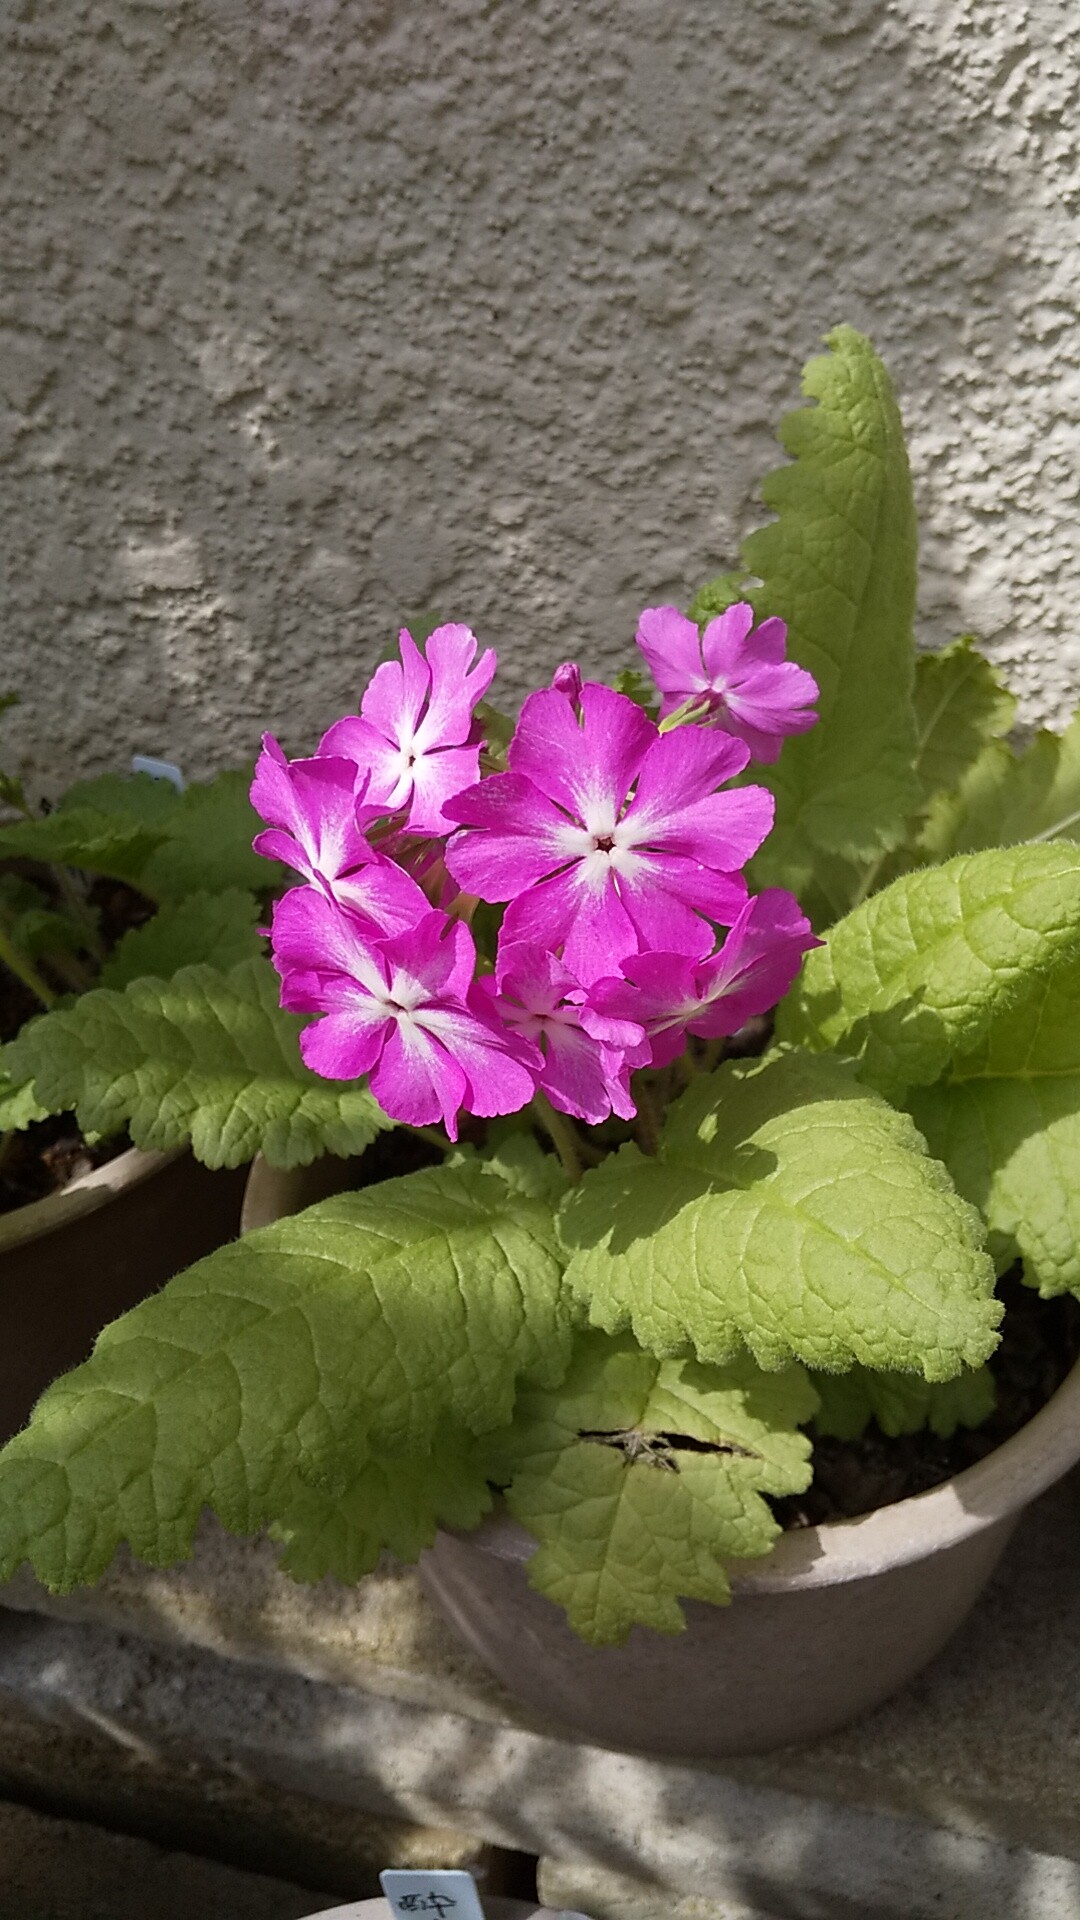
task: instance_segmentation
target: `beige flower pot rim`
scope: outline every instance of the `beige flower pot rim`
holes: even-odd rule
[[[132,1189],[181,1157],[185,1150],[182,1146],[165,1152],[149,1151],[133,1147],[125,1150],[101,1166],[77,1178],[58,1191],[0,1216],[0,1253],[22,1246],[103,1206],[116,1194]]]
[[[1075,1464],[1080,1453],[1080,1359],[1034,1418],[988,1455],[941,1485],[855,1518],[783,1533],[762,1560],[732,1565],[732,1583],[744,1593],[775,1593],[832,1585],[871,1577],[885,1566],[900,1567],[971,1538],[1030,1504]],[[497,1558],[522,1564],[535,1552],[536,1540],[504,1511],[489,1517],[471,1537]]]

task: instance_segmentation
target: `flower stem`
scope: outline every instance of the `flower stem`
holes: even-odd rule
[[[683,1054],[677,1057],[674,1063],[675,1074],[678,1082],[683,1088],[688,1088],[697,1076],[697,1063],[689,1041]]]
[[[863,904],[872,891],[888,856],[883,852],[865,870],[847,911],[853,911]]]
[[[658,732],[664,734],[686,724],[692,724],[707,715],[710,703],[700,695],[692,695],[663,720],[659,722]]]
[[[435,1128],[402,1122],[396,1123],[404,1130],[445,1154],[449,1153],[452,1149],[452,1144],[446,1136],[442,1134]]]
[[[583,1171],[582,1164],[581,1145],[571,1119],[554,1109],[543,1093],[538,1091],[533,1100],[533,1110],[540,1123],[551,1139],[561,1164],[571,1184],[576,1184],[580,1179]]]
[[[634,1135],[643,1152],[651,1157],[655,1157],[658,1151],[660,1126],[657,1108],[650,1088],[638,1077],[633,1088],[633,1095],[637,1108],[637,1115],[633,1125]]]
[[[1,925],[0,928],[0,960],[35,996],[47,1010],[55,1004],[57,996],[44,980],[27,956],[21,953]]]

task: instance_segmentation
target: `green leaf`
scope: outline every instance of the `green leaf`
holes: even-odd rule
[[[697,591],[688,609],[688,617],[701,626],[747,597],[747,585],[743,571],[731,571],[717,576],[706,583]]]
[[[141,825],[165,837],[181,796],[171,781],[156,778],[148,774],[125,775],[113,772],[74,783],[57,802],[56,812],[88,810],[118,820]]]
[[[533,1134],[509,1130],[497,1143],[485,1151],[482,1164],[505,1181],[515,1190],[532,1198],[545,1200],[554,1207],[568,1189],[567,1177],[557,1157],[541,1148]]]
[[[242,961],[259,957],[263,946],[256,926],[262,915],[254,895],[234,888],[221,893],[193,893],[181,902],[161,908],[149,923],[126,933],[103,966],[100,977],[101,988],[122,989],[143,976],[167,978],[184,966],[205,963],[225,972]]]
[[[992,1372],[986,1367],[961,1372],[952,1380],[932,1384],[911,1373],[874,1372],[858,1366],[845,1373],[815,1373],[812,1378],[821,1403],[814,1422],[817,1432],[843,1440],[858,1439],[872,1419],[889,1438],[909,1434],[927,1427],[941,1438],[950,1438],[959,1427],[977,1428],[988,1418],[996,1406],[996,1388]]]
[[[685,1625],[678,1596],[723,1604],[731,1595],[726,1561],[766,1554],[781,1529],[761,1495],[804,1491],[811,1478],[809,1441],[797,1428],[812,1415],[817,1399],[802,1368],[765,1375],[744,1355],[724,1368],[707,1368],[690,1360],[658,1360],[627,1342],[593,1336],[581,1342],[565,1384],[555,1393],[523,1393],[511,1432],[492,1447],[492,1469],[497,1480],[509,1479],[507,1506],[541,1543],[528,1566],[530,1584],[563,1606],[575,1631],[593,1644],[621,1643],[635,1623],[673,1634]]]
[[[1007,1013],[1011,1018],[1057,971],[1071,967],[1080,953],[1080,847],[1064,844],[999,849],[956,857],[940,868],[925,868],[900,878],[831,928],[825,945],[809,955],[798,983],[778,1012],[777,1036],[819,1050],[828,1048],[856,1063],[861,1077],[887,1093],[936,1081],[955,1054],[972,1049]]]
[[[122,818],[88,806],[64,807],[38,819],[24,820],[0,828],[0,857],[17,857],[72,866],[139,885],[155,850],[162,844],[163,834],[135,820]]]
[[[347,1156],[361,1151],[389,1122],[364,1086],[321,1079],[303,1066],[296,1038],[303,1022],[278,1008],[279,981],[268,961],[252,959],[224,973],[204,965],[182,969],[169,980],[139,979],[122,992],[101,988],[82,995],[72,1007],[35,1020],[10,1047],[11,1072],[33,1080],[37,1097],[51,1111],[75,1110],[82,1130],[107,1136],[126,1126],[139,1147],[165,1149],[190,1142],[197,1157],[212,1167],[241,1165],[260,1150],[274,1166],[305,1165],[325,1152]]]
[[[990,1245],[1001,1269],[1022,1255],[1026,1279],[1047,1298],[1065,1291],[1080,1292],[1080,980],[1080,966],[1075,965],[1043,982],[1039,991],[1008,1012],[979,1046],[953,1060],[950,1080],[909,1098],[918,1122],[950,1170],[959,1189],[979,1207],[990,1229]]]
[[[890,852],[878,855],[871,861],[856,862],[820,853],[815,863],[813,881],[804,887],[801,900],[817,932],[829,927],[870,894],[878,892],[899,875],[927,862],[927,808],[933,817],[953,804],[952,792],[978,760],[987,742],[1011,726],[1016,703],[967,635],[940,652],[920,655],[916,660],[914,704],[918,734],[915,770],[924,798],[923,807],[909,820],[903,842]]]
[[[25,790],[23,782],[15,776],[0,771],[0,806],[20,812],[24,812],[27,806]]]
[[[916,739],[913,704],[916,526],[902,426],[887,374],[867,339],[845,326],[827,336],[831,354],[809,362],[802,389],[818,406],[794,412],[782,423],[781,438],[794,463],[769,475],[762,494],[778,518],[749,536],[742,548],[746,570],[764,583],[751,595],[758,619],[778,615],[789,624],[789,655],[814,675],[820,690],[819,723],[805,735],[788,740],[776,767],[751,770],[777,794],[776,826],[753,869],[759,884],[793,884],[799,892],[811,883],[821,853],[866,860],[898,843],[920,796],[914,770]]]
[[[1016,700],[1002,684],[990,662],[979,652],[973,636],[963,636],[941,651],[919,655],[916,661],[914,699],[917,734],[917,774],[924,797],[930,799],[939,792],[955,789],[977,760],[989,740],[1007,734],[1015,718]]]
[[[518,1377],[553,1386],[569,1361],[571,1331],[550,1207],[519,1195],[480,1169],[439,1167],[334,1198],[216,1251],[104,1331],[88,1361],[48,1389],[26,1429],[0,1453],[0,1579],[28,1559],[43,1581],[60,1590],[97,1577],[125,1538],[138,1556],[158,1566],[188,1553],[201,1507],[209,1505],[234,1532],[249,1532],[291,1508],[298,1472],[310,1483],[347,1484],[368,1447],[429,1451],[447,1420],[483,1432],[510,1420]]]
[[[968,635],[939,652],[919,655],[916,661],[914,703],[918,734],[916,770],[924,805],[909,822],[902,844],[867,864],[821,855],[816,864],[813,884],[804,891],[803,904],[817,932],[829,927],[871,893],[880,891],[899,875],[928,862],[929,852],[927,811],[932,820],[954,807],[954,791],[978,761],[988,742],[1011,727],[1016,703]]]
[[[514,731],[514,721],[487,701],[480,701],[475,710],[475,718],[479,725],[490,751],[497,753],[505,761],[505,755]]]
[[[845,1369],[856,1361],[877,1368],[918,1370],[929,1380],[945,1379],[988,1358],[1001,1312],[977,1214],[959,1197],[906,1114],[898,1112],[831,1061],[793,1052],[755,1063],[730,1063],[696,1083],[671,1107],[655,1160],[628,1146],[587,1174],[562,1204],[559,1232],[571,1253],[566,1280],[589,1306],[592,1322],[614,1333],[629,1325],[644,1348],[664,1356],[692,1346],[700,1360],[725,1364],[744,1344],[763,1367],[780,1367],[793,1358],[827,1369]]]
[[[32,1080],[11,1071],[10,1050],[9,1046],[0,1046],[0,1133],[22,1130],[31,1124],[47,1117],[50,1110],[40,1105],[34,1094]]]
[[[658,704],[653,687],[645,675],[634,668],[621,669],[611,683],[614,690],[630,699],[655,720],[658,710]]]
[[[926,857],[944,859],[952,853],[1031,840],[1054,841],[1064,838],[1080,839],[1080,714],[1076,715],[1063,735],[1041,730],[1024,753],[1017,755],[1004,741],[993,741],[985,748],[954,795],[941,797],[933,806],[921,842]]]
[[[313,1582],[329,1576],[351,1586],[373,1569],[384,1550],[411,1564],[434,1540],[437,1527],[473,1528],[492,1506],[492,1495],[485,1473],[480,1442],[450,1427],[437,1435],[429,1453],[391,1456],[364,1452],[345,1486],[320,1486],[298,1478],[276,1504],[280,1517],[272,1527],[273,1537],[285,1546],[280,1565],[297,1580]]]
[[[251,769],[225,771],[209,782],[190,784],[181,795],[170,783],[143,774],[131,776],[108,775],[75,785],[63,800],[55,818],[73,808],[92,807],[120,821],[137,822],[154,831],[155,853],[147,860],[140,882],[153,899],[173,902],[192,892],[220,892],[233,887],[258,892],[279,885],[283,869],[253,852],[251,842],[263,824],[250,805]]]
[[[66,914],[57,911],[41,888],[13,873],[0,873],[0,919],[17,951],[33,960],[52,953],[76,954],[86,947],[86,930]]]

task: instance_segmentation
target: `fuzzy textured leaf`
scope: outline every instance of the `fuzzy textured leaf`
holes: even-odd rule
[[[930,1383],[915,1374],[877,1372],[859,1366],[841,1374],[814,1372],[812,1380],[821,1402],[813,1424],[820,1433],[844,1440],[857,1439],[872,1420],[891,1438],[928,1428],[942,1438],[950,1438],[959,1427],[976,1428],[990,1416],[996,1404],[996,1389],[992,1371],[986,1366],[964,1371],[950,1381]]]
[[[516,1190],[531,1198],[545,1200],[554,1207],[568,1189],[567,1177],[556,1155],[543,1150],[532,1134],[509,1129],[502,1139],[485,1150],[482,1163],[487,1170],[496,1174]]]
[[[747,596],[748,586],[743,571],[732,571],[717,576],[707,582],[697,591],[688,609],[688,617],[702,626],[725,611],[729,607]]]
[[[20,1131],[33,1123],[48,1117],[49,1110],[41,1105],[34,1094],[32,1081],[8,1071],[9,1048],[0,1046],[0,1134],[10,1131]]]
[[[985,748],[954,794],[941,797],[933,806],[921,840],[925,856],[941,860],[956,852],[1028,841],[1080,840],[1080,714],[1076,715],[1063,735],[1041,730],[1027,749],[1018,755],[1005,741],[992,741]]]
[[[258,892],[277,885],[282,869],[252,852],[252,840],[263,824],[249,804],[250,769],[225,771],[206,783],[192,783],[181,794],[169,783],[143,774],[130,776],[108,775],[76,785],[65,797],[55,819],[73,807],[91,806],[122,821],[141,823],[155,834],[155,848],[142,870],[141,885],[155,900],[176,901],[193,892],[219,892],[234,887]]]
[[[491,1472],[507,1482],[506,1505],[541,1543],[529,1562],[529,1583],[565,1608],[573,1629],[593,1644],[621,1643],[636,1623],[673,1634],[685,1626],[678,1596],[723,1604],[731,1595],[726,1561],[765,1554],[780,1530],[762,1495],[803,1491],[811,1479],[809,1440],[797,1429],[814,1411],[817,1399],[801,1367],[765,1375],[744,1355],[722,1369],[649,1356],[630,1343],[594,1335],[580,1342],[571,1371],[559,1391],[522,1393],[512,1431],[493,1445]]]
[[[628,1146],[587,1174],[562,1205],[559,1230],[570,1255],[566,1279],[589,1306],[591,1322],[615,1333],[629,1326],[644,1347],[663,1356],[692,1346],[700,1360],[725,1364],[744,1344],[763,1367],[779,1367],[796,1358],[825,1369],[844,1369],[857,1361],[876,1368],[919,1370],[927,1380],[949,1379],[963,1367],[980,1365],[994,1348],[1001,1310],[978,1216],[957,1194],[906,1115],[896,1110],[831,1061],[789,1052],[755,1064],[732,1063],[696,1082],[671,1109],[654,1159]]]
[[[87,929],[67,913],[58,911],[41,888],[13,873],[0,873],[0,921],[18,952],[33,961],[50,954],[77,954],[87,946]]]
[[[956,850],[951,845],[932,853],[936,822],[955,807],[955,790],[977,764],[988,743],[1012,726],[1016,703],[971,638],[965,635],[940,652],[919,655],[916,660],[914,702],[918,735],[915,769],[923,799],[918,813],[909,821],[903,842],[889,853],[862,863],[821,855],[815,865],[814,882],[803,893],[803,904],[817,932],[827,929],[871,893],[879,892],[899,875]]]
[[[752,770],[777,794],[777,826],[754,866],[758,884],[791,884],[800,892],[811,882],[819,853],[866,859],[898,843],[920,796],[914,769],[916,737],[912,699],[914,656],[912,640],[916,579],[916,525],[902,425],[886,372],[867,340],[846,326],[827,336],[832,353],[809,362],[802,390],[818,404],[787,416],[780,436],[794,463],[769,475],[762,492],[777,519],[749,536],[742,549],[746,569],[763,583],[752,595],[757,617],[780,616],[789,624],[789,656],[813,674],[820,688],[819,723],[807,734],[787,741],[777,767]]]
[[[492,1508],[492,1493],[486,1477],[482,1444],[459,1430],[447,1429],[437,1436],[428,1453],[390,1456],[364,1451],[346,1485],[316,1485],[299,1477],[276,1501],[279,1517],[271,1530],[284,1549],[280,1557],[282,1568],[299,1581],[313,1582],[329,1576],[351,1586],[373,1569],[384,1550],[411,1564],[434,1540],[437,1527],[472,1528]]]
[[[212,1167],[240,1165],[260,1150],[274,1166],[305,1165],[326,1151],[346,1156],[361,1151],[389,1122],[365,1086],[323,1080],[303,1066],[296,1038],[303,1021],[278,1009],[279,982],[268,961],[252,959],[224,973],[203,965],[179,970],[170,980],[139,979],[122,992],[99,988],[28,1026],[8,1050],[11,1076],[33,1079],[36,1096],[49,1111],[75,1110],[84,1132],[108,1135],[126,1126],[136,1146],[163,1149],[190,1142],[197,1157]]]
[[[1016,699],[1000,682],[990,662],[980,653],[972,636],[962,636],[942,651],[920,654],[916,660],[914,698],[917,734],[916,770],[923,795],[928,800],[940,791],[954,790],[974,765],[988,742],[1007,733],[1015,720]]]
[[[258,958],[263,947],[257,928],[261,915],[255,895],[235,888],[219,893],[193,893],[174,905],[163,907],[146,925],[128,930],[102,967],[99,984],[103,988],[122,990],[136,980],[145,977],[167,978],[186,966],[203,963],[225,971],[245,960]]]
[[[1005,1015],[980,1045],[953,1061],[949,1079],[908,1099],[933,1148],[949,1167],[958,1188],[980,1209],[990,1229],[990,1248],[1002,1269],[1022,1255],[1026,1279],[1046,1297],[1080,1290],[1080,967],[1076,964],[1042,983],[1040,990]]]
[[[974,1048],[1003,1017],[1016,1018],[1026,1001],[1038,1001],[1046,982],[1080,958],[1080,847],[1064,844],[997,849],[954,858],[940,868],[921,869],[898,879],[831,929],[825,945],[809,955],[799,981],[779,1011],[776,1031],[781,1039],[836,1053],[856,1063],[864,1081],[892,1094],[939,1079],[954,1055]]]
[[[0,828],[0,857],[18,857],[70,866],[141,885],[152,857],[163,842],[164,835],[150,826],[88,806],[66,806],[38,819],[24,820]]]
[[[0,1453],[0,1579],[28,1559],[45,1583],[61,1590],[99,1575],[123,1539],[150,1564],[166,1564],[188,1552],[200,1509],[208,1504],[233,1531],[248,1532],[278,1517],[278,1500],[296,1495],[295,1475],[345,1484],[367,1446],[423,1452],[448,1420],[482,1432],[509,1421],[518,1377],[553,1386],[569,1362],[571,1331],[550,1207],[526,1199],[480,1169],[435,1167],[332,1199],[217,1251],[104,1331],[90,1359],[47,1391],[26,1429]]]

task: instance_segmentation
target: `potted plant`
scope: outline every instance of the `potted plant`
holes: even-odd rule
[[[79,782],[45,813],[33,810],[18,776],[0,774],[0,1032],[0,1437],[20,1428],[48,1381],[87,1355],[100,1328],[194,1259],[237,1232],[243,1171],[212,1171],[196,1162],[179,1135],[122,1129],[105,1114],[82,1131],[42,1083],[34,1092],[31,1066],[64,1044],[66,1012],[82,997],[118,996],[150,977],[162,984],[196,961],[236,964],[262,950],[256,924],[270,872],[252,853],[248,776],[236,771],[187,787],[144,773]],[[119,1043],[107,1043],[101,1061],[119,1062]],[[0,706],[10,711],[19,701],[9,693]]]
[[[511,725],[484,702],[495,664],[463,626],[443,626],[378,669],[360,705],[300,761],[267,741],[251,795],[267,826],[255,844],[301,877],[274,906],[271,947],[309,1077],[303,1098],[281,1099],[282,1026],[273,1059],[233,1045],[244,1024],[232,975],[203,971],[199,999],[158,993],[121,1070],[95,1066],[88,996],[65,1015],[68,1044],[35,1077],[90,1125],[182,1110],[193,1137],[221,1120],[220,1079],[272,1164],[369,1146],[350,1190],[277,1220],[202,1261],[103,1333],[90,1360],[52,1388],[0,1459],[0,1569],[28,1562],[58,1590],[98,1576],[122,1539],[153,1565],[187,1554],[204,1504],[237,1533],[270,1527],[297,1578],[358,1580],[384,1548],[412,1559],[442,1531],[426,1566],[431,1589],[510,1685],[599,1738],[686,1752],[743,1752],[822,1730],[880,1698],[938,1648],[991,1568],[1018,1510],[1080,1453],[1075,1317],[1079,1079],[1080,847],[1061,837],[1080,814],[1074,733],[1015,755],[1004,741],[1012,705],[969,642],[914,659],[915,523],[900,421],[884,370],[865,339],[840,328],[805,376],[813,405],[784,423],[790,462],[765,484],[773,521],[745,542],[742,572],[711,583],[689,610],[648,609],[637,636],[657,691],[635,670],[609,688],[564,665]],[[304,1196],[263,1170],[252,1214],[288,1213]],[[836,1493],[836,1450],[848,1447],[864,1481],[853,1502]],[[271,1008],[274,973],[256,962],[261,1007]]]

